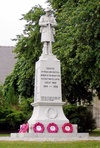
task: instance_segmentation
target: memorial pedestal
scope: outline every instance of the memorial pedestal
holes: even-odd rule
[[[61,76],[60,65],[60,61],[53,55],[44,55],[40,57],[39,61],[36,62],[35,71],[35,82],[34,103],[32,103],[33,109],[34,107],[33,113],[31,117],[28,122],[29,124],[29,133],[33,133],[33,125],[37,123],[42,123],[44,127],[44,133],[48,133],[48,132],[47,128],[49,124],[54,124],[59,128],[58,133],[63,133],[62,128],[62,127],[65,123],[69,123],[69,121],[65,116],[63,112],[62,106],[66,103],[62,102],[61,83]],[[76,133],[77,133],[77,125],[73,125],[73,132]],[[38,126],[38,128],[41,128],[39,125]],[[56,128],[52,126],[51,128]]]
[[[57,23],[51,12],[51,8],[47,7],[46,11],[45,9],[46,14],[40,17],[39,24],[40,25],[41,41],[43,44],[42,54],[39,59],[36,63],[35,68],[35,78],[34,99],[34,103],[30,104],[33,106],[33,113],[27,124],[23,124],[20,129],[20,133],[14,134],[12,132],[11,137],[15,137],[20,138],[20,137],[25,138],[23,137],[32,138],[48,138],[46,139],[53,138],[61,138],[76,137],[81,135],[77,133],[77,125],[75,124],[73,125],[69,123],[69,120],[65,117],[62,106],[64,105],[64,102],[62,102],[61,79],[60,61],[56,58],[56,56],[52,54],[52,44],[54,41],[55,28],[57,25]],[[80,136],[87,136],[87,134],[83,134]],[[26,133],[23,132],[28,132]]]
[[[29,129],[27,133],[12,133],[11,136],[13,138],[45,138],[47,139],[52,138],[50,139],[58,138],[56,139],[62,138],[60,139],[65,138],[65,139],[73,137],[87,137],[90,135],[87,133],[77,133],[77,125],[75,124],[70,124],[68,119],[65,117],[62,106],[66,103],[64,102],[62,102],[61,83],[61,79],[60,62],[54,55],[42,55],[36,63],[35,68],[35,79],[34,98],[34,103],[30,104],[33,106],[33,113],[31,117],[28,121]]]

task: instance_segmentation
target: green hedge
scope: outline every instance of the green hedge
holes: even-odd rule
[[[1,111],[0,112],[0,130],[7,130],[18,129],[20,124],[23,122],[24,122],[24,121],[26,117],[22,111],[15,110],[11,108],[7,108]]]
[[[2,107],[0,105],[0,130],[18,130],[21,124],[25,123],[26,122],[27,122],[30,117],[32,113],[32,108],[30,104],[32,100],[33,99],[23,99],[21,103],[21,104],[14,106],[8,105],[5,107],[6,106]]]
[[[74,124],[78,124],[78,132],[85,132],[90,131],[96,128],[96,123],[94,118],[93,120],[93,117],[92,112],[87,109],[87,107],[81,106],[67,105],[69,106],[64,106],[64,110],[65,116],[69,119],[70,123]]]

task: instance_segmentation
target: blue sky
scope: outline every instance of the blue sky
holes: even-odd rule
[[[21,34],[24,28],[25,23],[24,21],[20,21],[20,19],[22,16],[22,14],[24,14],[28,12],[33,6],[38,4],[42,5],[43,8],[46,8],[47,6],[46,0],[0,0],[0,46],[14,46],[16,43],[10,39],[13,39],[17,37],[15,36]]]

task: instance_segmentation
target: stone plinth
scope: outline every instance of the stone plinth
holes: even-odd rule
[[[45,128],[45,132],[47,133],[48,131],[46,130],[49,123],[56,123],[59,128],[59,132],[62,133],[63,133],[61,129],[60,131],[61,126],[65,123],[69,123],[69,121],[65,116],[63,112],[62,106],[64,105],[64,102],[62,102],[61,84],[61,76],[60,65],[60,61],[53,55],[44,55],[40,57],[39,61],[36,62],[35,71],[35,82],[34,103],[30,104],[34,107],[33,113],[31,117],[28,122],[29,124],[29,133],[33,133],[33,128],[32,128],[34,124],[39,122],[43,124]],[[73,128],[76,129],[78,128]]]
[[[65,116],[63,111],[63,107],[62,107],[65,103],[66,102],[62,102],[61,82],[61,78],[60,61],[54,55],[42,55],[36,63],[35,68],[35,80],[34,97],[34,101],[31,105],[33,106],[33,113],[31,117],[28,121],[29,129],[27,133],[12,133],[11,136],[13,138],[42,138],[49,139],[49,138],[53,139],[55,138],[60,139],[65,138],[67,139],[73,137],[87,137],[89,136],[88,133],[77,133],[77,125],[75,124],[71,125],[69,122],[69,121]]]

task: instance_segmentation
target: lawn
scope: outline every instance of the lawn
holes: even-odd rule
[[[98,129],[96,129],[90,132],[89,135],[92,136],[100,136],[100,128]]]
[[[0,141],[0,148],[100,148],[100,141],[72,141],[56,142],[58,141],[54,142],[34,142],[18,141]],[[90,136],[100,136],[100,129],[97,129],[95,130],[91,132],[90,131]],[[0,136],[9,136],[9,134],[0,134]]]
[[[11,135],[9,134],[0,134],[0,137],[6,137],[7,135],[7,137]]]
[[[16,141],[11,142],[13,141],[0,141],[0,148],[33,148],[31,147],[36,148],[100,148],[100,141],[81,141],[65,142],[32,142]]]

